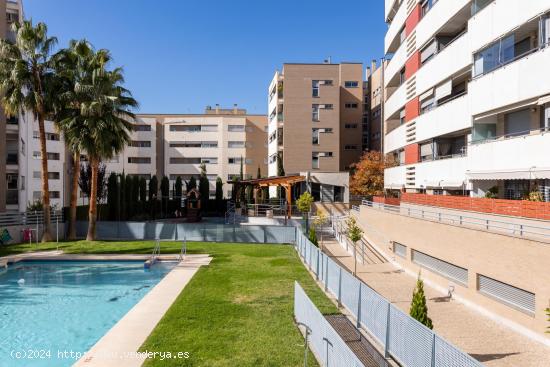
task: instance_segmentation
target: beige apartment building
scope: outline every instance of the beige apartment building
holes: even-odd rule
[[[384,68],[388,61],[384,61],[377,65],[376,60],[373,60],[370,67],[367,67],[367,80],[365,83],[365,99],[363,131],[363,150],[374,151],[383,151],[383,102],[385,99],[384,76]]]
[[[336,172],[347,171],[351,164],[359,160],[363,149],[363,122],[364,98],[363,67],[361,63],[347,63],[333,64],[328,62],[320,64],[300,64],[288,63],[284,64],[282,70],[275,73],[268,90],[269,133],[268,144],[268,176],[277,176],[277,158],[282,157],[285,174],[308,171],[317,172]]]
[[[178,177],[187,182],[194,176],[198,180],[200,173],[200,167],[204,162],[210,184],[210,196],[215,196],[215,181],[219,176],[224,183],[223,190],[226,198],[231,196],[232,185],[226,182],[240,175],[241,159],[243,163],[243,175],[247,178],[255,178],[259,169],[261,175],[267,176],[267,119],[265,115],[247,114],[246,110],[235,107],[227,109],[217,107],[207,107],[203,114],[137,114],[130,143],[120,154],[109,161],[105,162],[107,175],[111,172],[119,173],[124,172],[128,175],[143,177],[148,181],[155,174],[159,180],[165,175],[169,178],[171,192]],[[65,190],[67,204],[69,189],[68,185]],[[86,203],[87,199],[80,194],[82,202]]]
[[[18,157],[17,153],[18,143],[18,117],[13,117],[7,118],[0,106],[0,178],[0,212],[6,211],[11,206],[17,207],[18,195]],[[5,16],[0,16],[0,38],[14,41],[15,35],[10,26],[15,22],[19,22],[23,17],[23,11],[21,2],[17,0],[0,0],[0,14],[5,14]]]

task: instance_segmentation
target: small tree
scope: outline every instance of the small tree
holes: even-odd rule
[[[161,192],[161,196],[162,210],[163,210],[165,214],[167,211],[167,207],[169,199],[169,195],[170,187],[169,180],[167,176],[163,176],[160,187]]]
[[[319,210],[318,209],[317,216],[314,220],[314,226],[321,229],[321,250],[322,252],[323,242],[323,229],[326,224],[328,220],[328,217],[325,211]]]
[[[316,246],[319,247],[319,245],[316,233],[315,227],[311,227],[309,231],[309,235],[308,237],[310,242]]]
[[[356,219],[350,215],[346,221],[347,229],[347,236],[353,244],[354,248],[354,275],[358,274],[357,273],[357,242],[362,239],[363,230],[357,225]]]
[[[306,226],[306,231],[309,231],[309,213],[311,209],[311,206],[314,201],[313,197],[309,192],[305,192],[300,196],[296,202],[297,207],[298,209],[302,214],[305,218]]]
[[[200,172],[199,183],[199,190],[201,198],[201,207],[204,213],[205,212],[206,212],[207,207],[209,198],[209,192],[210,190],[209,185],[209,181],[207,177],[207,173],[205,164],[203,162],[200,167],[201,173]]]
[[[146,179],[143,177],[142,176],[139,180],[139,199],[141,203],[143,210],[144,210],[146,206],[147,196],[147,186]]]
[[[118,197],[119,194],[117,178],[117,174],[112,171],[108,178],[107,189],[107,201],[109,217],[109,220],[113,221],[117,219],[118,209],[119,211],[118,204],[119,204]]]
[[[414,291],[410,309],[410,316],[412,317],[430,329],[434,329],[433,328],[432,320],[428,316],[428,310],[427,303],[424,291],[423,281],[421,280],[420,272],[417,280],[416,287]]]
[[[223,182],[221,178],[217,176],[215,190],[216,206],[217,210],[222,210],[223,196]]]
[[[194,189],[196,189],[197,185],[196,180],[194,176],[192,176],[189,181],[190,182],[186,182],[186,191],[188,192]]]
[[[125,184],[124,188],[125,196],[126,216],[125,219],[128,220],[135,214],[135,203],[133,200],[133,191],[134,181],[132,176],[128,175],[127,175],[125,180]]]
[[[384,157],[383,153],[376,151],[371,151],[364,154],[358,163],[356,163],[351,166],[353,173],[350,179],[350,191],[352,195],[368,196],[383,195],[384,191],[384,169],[394,165],[393,160]]]

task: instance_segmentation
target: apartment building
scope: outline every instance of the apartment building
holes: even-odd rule
[[[382,151],[383,143],[383,118],[382,118],[384,95],[385,90],[383,81],[384,73],[384,67],[388,62],[384,60],[378,65],[375,59],[373,60],[370,67],[367,68],[367,80],[365,83],[365,96],[363,128],[363,150],[374,151]]]
[[[248,178],[256,177],[259,168],[261,175],[267,175],[267,119],[265,115],[247,114],[246,110],[237,108],[225,109],[216,106],[215,108],[207,107],[204,114],[137,114],[130,142],[123,151],[105,163],[107,175],[113,172],[145,178],[148,182],[155,174],[159,180],[165,175],[169,178],[172,193],[177,176],[188,182],[193,175],[198,180],[201,163],[205,163],[210,184],[211,196],[215,195],[215,182],[218,176],[224,181],[223,191],[225,197],[230,197],[232,188],[226,181],[240,175],[241,158],[243,162],[243,175]],[[19,163],[8,165],[9,174],[7,193],[16,197],[7,209],[24,211],[28,204],[41,199],[41,166],[38,133],[38,123],[31,115],[25,114],[18,118],[19,123],[14,135],[17,139],[13,147],[8,140],[9,162]],[[45,122],[47,141],[50,194],[51,204],[58,208],[69,205],[70,197],[70,177],[74,171],[71,154],[66,149],[61,135],[50,120]],[[79,205],[88,204],[88,198],[79,190]],[[80,160],[83,164],[87,159],[84,153]]]
[[[386,0],[385,18],[389,26],[385,39],[385,53],[392,56],[383,74],[387,97],[384,107],[384,153],[394,155],[399,165],[385,171],[385,188],[416,193],[466,195],[483,198],[489,191],[500,198],[520,199],[530,192],[540,191],[544,200],[550,201],[550,77],[547,71],[550,60],[550,3],[546,0],[521,1],[517,0],[460,0],[456,1],[416,0]]]
[[[348,170],[351,164],[360,158],[363,148],[364,87],[363,78],[363,66],[359,63],[347,63],[333,64],[329,62],[321,64],[298,64],[288,63],[284,64],[282,70],[275,73],[268,90],[269,129],[268,134],[268,176],[277,176],[277,158],[281,157],[285,173],[295,173],[307,171],[328,172],[339,172]]]
[[[0,106],[0,177],[6,177],[0,180],[0,212],[15,208],[17,208],[18,198],[18,156],[17,152],[18,146],[18,117],[7,117]],[[0,17],[0,38],[15,41],[15,34],[11,29],[12,23],[23,20],[23,11],[21,1],[13,0],[0,0],[0,14],[5,15]]]

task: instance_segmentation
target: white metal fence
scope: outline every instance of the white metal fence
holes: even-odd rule
[[[363,363],[357,357],[336,331],[324,317],[297,282],[295,282],[294,293],[294,314],[297,322],[307,327],[306,331],[310,348],[320,361],[323,366],[348,367],[364,367]]]
[[[409,207],[402,207],[363,200],[362,205],[406,216],[448,224],[457,225],[473,229],[480,229],[501,234],[505,234],[527,238],[550,240],[550,226],[539,226],[517,223],[510,221],[476,217],[473,213],[469,215],[454,214],[431,207],[426,209]],[[485,213],[478,213],[482,215]]]
[[[130,240],[159,239],[197,241],[220,242],[257,243],[294,243],[296,236],[296,228],[292,226],[264,225],[234,225],[199,223],[176,223],[154,222],[98,222],[96,229],[96,238],[100,240]],[[88,226],[88,222],[77,222],[77,237],[81,238],[86,236]]]
[[[390,356],[400,363],[403,367],[478,367],[482,365],[477,361],[399,309],[367,285],[355,277],[312,244],[304,234],[299,231],[296,237],[296,249],[306,265],[315,275],[329,293],[335,296],[340,304],[346,307],[357,321],[357,327],[363,329],[377,341],[385,352],[386,356]]]

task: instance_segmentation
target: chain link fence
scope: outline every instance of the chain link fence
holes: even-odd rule
[[[390,356],[400,364],[405,367],[481,367],[480,363],[396,307],[367,285],[355,277],[312,244],[302,232],[297,231],[295,248],[309,269],[324,286],[326,291],[330,292],[356,319],[357,327],[364,330],[375,339],[383,350],[386,356]]]

